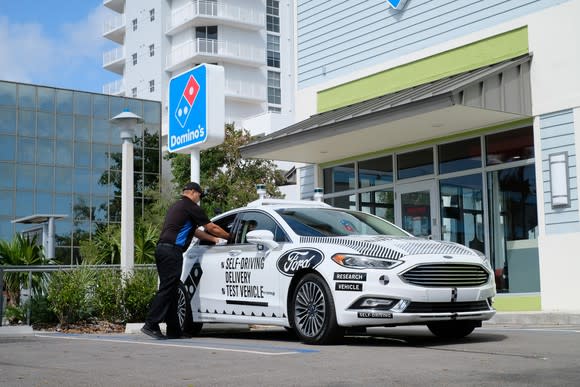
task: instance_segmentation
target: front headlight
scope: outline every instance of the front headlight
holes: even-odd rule
[[[491,264],[487,256],[480,251],[475,249],[472,249],[480,258],[482,261],[483,265],[491,271],[493,271],[491,265]]]
[[[391,269],[402,264],[404,262],[400,260],[382,258],[376,258],[372,257],[362,256],[347,254],[334,254],[331,259],[338,264],[344,267],[355,269]]]

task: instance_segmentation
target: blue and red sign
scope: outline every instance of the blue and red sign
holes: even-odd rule
[[[168,151],[173,152],[187,152],[191,147],[206,148],[217,145],[224,141],[224,90],[223,67],[203,64],[171,79],[169,83],[169,106]]]

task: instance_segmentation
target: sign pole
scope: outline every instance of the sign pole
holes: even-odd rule
[[[191,179],[190,181],[196,182],[201,185],[200,178],[200,152],[199,148],[191,148],[190,159]]]

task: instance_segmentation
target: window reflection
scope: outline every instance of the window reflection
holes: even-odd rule
[[[477,174],[442,180],[440,182],[441,218],[441,226],[442,240],[456,242],[477,250],[481,252],[485,252],[485,246],[483,216],[483,203],[482,180],[481,174]]]
[[[532,292],[539,291],[539,266],[537,246],[538,227],[535,170],[533,165],[523,167],[511,168],[488,173],[489,198],[492,245],[492,264],[496,273],[496,284],[499,291],[520,292]]]
[[[527,127],[519,129],[498,133],[486,136],[486,148],[487,156],[486,161],[487,165],[495,165],[507,162],[516,161],[533,158],[534,154],[533,127]]]
[[[393,161],[392,156],[383,157],[369,160],[360,161],[358,164],[359,170],[359,187],[361,188],[389,183],[393,183]]]
[[[433,149],[430,148],[407,153],[399,154],[397,156],[397,177],[400,179],[404,179],[416,177],[433,174],[434,173],[433,156]]]
[[[481,167],[481,150],[480,139],[478,136],[477,138],[469,139],[452,143],[445,144],[438,146],[439,169],[439,173],[447,173],[470,169]]]
[[[392,189],[390,190],[384,190],[368,192],[359,194],[360,209],[365,212],[376,215],[391,222],[395,222],[394,209],[394,194]]]
[[[0,108],[0,133],[12,134],[16,134],[16,110],[8,110]]]
[[[351,164],[347,164],[324,169],[324,187],[325,193],[337,192],[354,189],[355,187],[355,170],[354,163],[349,163]]]

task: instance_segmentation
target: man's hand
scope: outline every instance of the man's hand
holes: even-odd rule
[[[222,238],[217,238],[216,242],[215,243],[216,246],[222,246],[227,244],[227,240]]]

